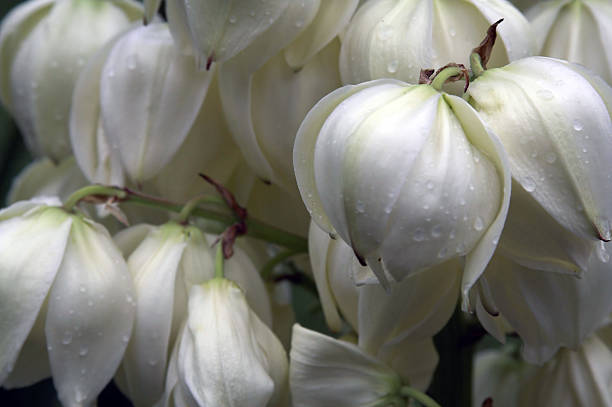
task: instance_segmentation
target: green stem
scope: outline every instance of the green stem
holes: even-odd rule
[[[439,91],[441,90],[443,86],[449,78],[462,74],[464,72],[458,67],[447,67],[438,73],[433,80],[431,84],[432,87]]]
[[[277,255],[264,264],[260,272],[260,274],[263,280],[266,281],[270,280],[275,266],[294,255],[302,253],[302,251],[293,250],[289,249],[282,252]]]
[[[89,196],[103,196],[116,197],[122,199],[126,197],[127,193],[124,191],[115,187],[110,187],[102,185],[91,185],[80,189],[71,194],[64,203],[64,207],[67,211],[71,211],[74,207],[79,202],[83,199]]]
[[[222,241],[218,241],[217,243],[217,247],[215,261],[215,278],[219,278],[223,279],[224,277],[224,261],[223,246]]]
[[[215,197],[206,196],[202,195],[194,198],[188,201],[183,207],[177,218],[177,222],[182,223],[186,223],[188,219],[199,204],[204,203],[222,203],[219,199]]]
[[[426,407],[441,407],[434,399],[430,397],[426,394],[414,388],[408,386],[404,386],[400,389],[400,393],[402,396],[411,398],[417,401]]]
[[[485,70],[482,64],[482,62],[481,58],[479,54],[474,52],[470,56],[470,65],[473,77],[474,78],[476,78],[480,76]]]
[[[129,203],[179,213],[184,210],[185,206],[125,188],[91,185],[78,190],[71,195],[66,202],[65,207],[70,209],[80,200],[90,195],[97,195],[116,196],[124,203]],[[297,252],[307,252],[308,248],[307,240],[300,236],[273,226],[253,218],[249,217],[246,221],[248,236],[275,244]],[[226,227],[232,225],[238,220],[224,204],[213,201],[206,203],[206,207],[196,207],[191,211],[191,215],[218,222]]]

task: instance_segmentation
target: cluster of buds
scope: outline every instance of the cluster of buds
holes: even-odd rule
[[[482,353],[476,360],[474,401],[529,405],[562,403],[609,405],[612,397],[598,385],[612,369],[609,334],[612,279],[608,243],[612,238],[612,76],[606,46],[612,39],[612,8],[598,0],[546,0],[524,14],[507,0],[302,0],[223,1],[219,0],[166,0],[160,16],[161,1],[29,0],[8,13],[0,29],[0,100],[15,120],[35,161],[16,178],[0,216],[0,387],[23,387],[51,377],[63,406],[90,406],[111,380],[135,406],[365,406],[438,405],[427,394],[443,352],[432,339],[450,322],[464,319],[504,343],[509,335],[521,338],[521,361],[514,337],[501,352]],[[328,335],[316,331],[296,300],[307,287],[316,293]],[[569,380],[567,369],[596,371],[589,381]],[[549,382],[556,385],[553,399],[542,395]]]

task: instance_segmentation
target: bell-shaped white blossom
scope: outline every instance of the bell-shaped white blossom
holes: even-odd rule
[[[7,198],[7,202],[10,203],[42,196],[56,196],[62,199],[66,199],[72,193],[78,189],[87,185],[87,181],[79,169],[74,158],[70,157],[63,160],[56,165],[49,159],[45,158],[37,160],[26,167],[14,180]]]
[[[299,130],[294,151],[294,164],[301,195],[315,222],[327,232],[339,234],[362,260],[366,262],[384,283],[387,273],[398,282],[409,275],[461,256],[466,256],[462,287],[465,302],[470,288],[484,270],[496,247],[508,209],[510,193],[510,174],[504,153],[497,138],[487,130],[479,116],[463,99],[437,91],[429,85],[410,85],[394,80],[377,80],[354,86],[345,86],[325,97],[310,111]]]
[[[183,226],[172,222],[158,227],[139,225],[125,230],[114,238],[127,257],[128,267],[134,280],[136,299],[136,316],[133,333],[123,363],[126,384],[124,390],[136,406],[150,406],[162,397],[169,353],[174,345],[182,320],[186,317],[188,292],[193,284],[200,284],[214,277],[214,252],[210,247],[210,240],[195,226]],[[242,287],[251,306],[266,324],[271,325],[271,311],[266,289],[257,271],[243,251],[236,249],[234,256],[226,262],[226,275]]]
[[[29,147],[35,154],[47,156],[55,160],[67,157],[71,151],[68,135],[68,123],[74,85],[88,58],[112,38],[129,27],[132,21],[142,17],[142,6],[130,0],[107,2],[73,0],[59,1],[36,0],[26,2],[13,10],[3,21],[0,31],[0,96],[3,103],[15,117]]]
[[[193,285],[189,297],[189,315],[175,349],[167,377],[165,405],[181,406],[271,406],[286,406],[288,401],[288,367],[287,356],[281,343],[270,330],[249,307],[243,292],[236,284],[228,280],[216,278],[202,285]]]
[[[112,377],[120,362],[130,337],[134,315],[133,288],[125,261],[104,228],[80,215],[72,215],[60,208],[58,200],[48,200],[43,203],[35,201],[18,202],[0,212],[0,291],[1,319],[0,324],[0,384],[6,387],[18,387],[25,386],[52,375],[59,399],[66,406],[91,405]]]
[[[606,252],[592,256],[588,264],[588,270],[579,278],[571,275],[527,268],[518,264],[499,254],[494,257],[483,275],[488,285],[491,298],[497,310],[508,322],[511,328],[518,333],[523,342],[522,355],[528,362],[541,364],[547,361],[562,347],[577,349],[585,339],[607,322],[608,316],[612,311],[612,299],[608,293],[612,290],[612,265],[609,261],[609,256]]]
[[[202,69],[209,69],[212,62],[223,62],[234,56],[254,42],[272,27],[281,17],[291,2],[287,0],[271,0],[264,2],[254,2],[250,0],[171,0],[173,4],[168,6],[178,10],[183,18],[169,20],[171,25],[182,24],[186,21],[198,62],[198,66]],[[184,28],[176,28],[173,32],[184,31]]]
[[[135,183],[141,183],[154,177],[170,162],[186,139],[198,115],[213,76],[213,72],[199,72],[195,69],[193,58],[182,54],[175,46],[166,24],[155,23],[133,29],[123,35],[93,58],[80,77],[75,89],[74,107],[71,113],[70,134],[78,163],[89,179],[106,182],[120,183],[124,177]]]
[[[585,340],[577,350],[561,349],[554,358],[526,378],[520,392],[519,405],[524,406],[561,407],[584,406],[607,406],[612,404],[612,388],[609,383],[612,376],[612,353],[609,333],[601,332]]]
[[[591,69],[612,85],[612,51],[609,46],[612,39],[612,4],[606,1],[590,0],[556,0],[554,1],[542,1],[528,11],[526,15],[531,24],[534,37],[536,41],[536,54],[546,56],[558,58],[581,64]]]
[[[297,407],[315,406],[362,407],[380,405],[403,405],[404,400],[399,392],[405,383],[396,371],[375,357],[369,354],[356,345],[329,337],[296,324],[293,330],[292,345],[290,355],[290,382],[293,404]],[[422,366],[428,357],[437,360],[435,350],[432,346],[429,352],[420,349],[422,360],[401,361],[405,363]]]
[[[310,108],[321,98],[341,85],[338,68],[339,42],[334,39],[347,22],[356,7],[356,1],[319,2],[310,0],[302,3],[292,2],[279,19],[272,27],[245,50],[224,64],[220,69],[220,86],[223,106],[231,131],[247,162],[259,177],[278,185],[289,192],[297,195],[292,163],[292,152],[297,129]]]
[[[612,130],[611,110],[612,100],[612,89],[603,81],[580,66],[551,58],[532,57],[516,61],[502,68],[488,70],[471,83],[467,93],[470,102],[500,139],[508,155],[513,176],[532,197],[561,225],[581,238],[611,240],[612,200],[612,145],[609,141]]]
[[[520,12],[506,0],[477,1],[429,0],[424,1],[406,0],[370,0],[362,5],[351,22],[343,39],[340,60],[340,70],[343,83],[354,84],[380,78],[395,78],[411,83],[418,83],[421,69],[441,67],[450,62],[468,64],[471,50],[480,43],[489,26],[503,17],[504,21],[498,28],[498,41],[489,61],[490,66],[503,66],[509,62],[532,54],[532,47],[529,24]]]

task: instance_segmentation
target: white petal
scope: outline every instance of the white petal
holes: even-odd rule
[[[258,344],[251,326],[251,318],[256,317],[250,312],[246,301],[240,289],[227,280],[212,280],[204,286],[195,286],[191,289],[189,303],[189,320],[181,341],[178,358],[179,377],[199,405],[231,406],[235,405],[266,406],[274,392],[274,382],[266,370],[268,366],[265,354]]]
[[[431,338],[428,338],[421,341],[414,342],[409,340],[402,341],[383,348],[377,353],[377,357],[382,361],[386,362],[389,366],[401,376],[403,381],[413,387],[422,391],[426,391],[432,379],[439,360],[437,351]]]
[[[299,407],[326,406],[347,407],[370,406],[393,390],[393,385],[402,385],[396,373],[379,361],[365,353],[355,345],[326,336],[314,331],[306,329],[296,324],[293,331],[292,346],[290,356],[290,384],[294,406]]]
[[[114,242],[122,253],[124,258],[128,258],[147,236],[150,233],[155,229],[155,226],[144,224],[140,224],[122,230],[113,237]]]
[[[38,24],[41,19],[45,17],[56,0],[35,0],[23,3],[13,8],[3,19],[0,29],[0,61],[3,61],[0,65],[0,99],[4,106],[10,111],[12,106],[11,93],[11,77],[12,65],[19,48],[24,40]]]
[[[289,0],[274,0],[255,5],[251,0],[183,0],[189,10],[187,14],[189,25],[194,43],[199,52],[200,66],[204,68],[208,60],[222,62],[237,54],[251,43],[277,21],[289,4]]]
[[[131,400],[137,405],[146,406],[152,404],[161,397],[166,369],[166,359],[169,352],[170,333],[173,320],[174,284],[178,267],[186,245],[185,241],[184,228],[178,224],[168,223],[150,233],[128,259],[128,267],[133,277],[136,300],[136,316],[131,338],[123,362]]]
[[[55,196],[65,199],[74,191],[88,184],[87,180],[83,176],[74,159],[71,157],[56,165],[50,159],[42,159],[34,162],[27,166],[14,180],[8,195],[7,202],[12,203],[21,200],[29,199],[36,196]]]
[[[131,31],[118,40],[109,55],[104,67],[100,84],[101,106],[104,130],[112,147],[118,149],[125,171],[134,182],[141,182],[153,177],[169,162],[185,139],[200,109],[212,77],[212,72],[197,72],[191,57],[183,55],[175,47],[167,25],[155,23]]]
[[[128,27],[130,23],[129,16],[112,2],[107,2],[98,4],[88,3],[81,4],[74,1],[61,1],[56,3],[44,20],[36,27],[17,53],[12,72],[12,97],[15,117],[23,130],[29,145],[36,153],[48,155],[55,160],[63,158],[70,154],[68,123],[74,85],[87,58],[92,55],[114,36]]]
[[[612,309],[612,299],[607,294],[612,288],[611,267],[610,263],[603,263],[594,256],[589,265],[589,270],[580,278],[568,275],[525,268],[501,256],[496,257],[485,274],[490,285],[491,293],[500,312],[520,336],[524,343],[523,354],[524,358],[533,363],[542,363],[550,359],[560,347],[577,348],[583,340],[602,325]]]
[[[126,263],[106,231],[99,224],[73,217],[73,224],[63,262],[49,294],[49,307],[45,329],[53,378],[60,399],[65,406],[77,406],[91,404],[112,378],[122,358],[131,334],[135,310],[133,287]]]
[[[309,60],[312,57],[328,44],[348,23],[351,17],[359,4],[359,0],[340,0],[338,1],[322,1],[318,7],[317,14],[314,19],[302,33],[285,49],[284,54],[286,60],[289,66],[295,70],[303,67]]]
[[[189,29],[185,4],[184,0],[166,0],[165,5],[168,24],[172,35],[176,44],[183,53],[189,55],[194,55],[191,37],[191,33]]]
[[[401,342],[416,342],[432,337],[444,327],[454,312],[459,294],[461,266],[457,260],[453,260],[409,277],[399,283],[390,285],[390,291],[386,292],[381,286],[371,285],[361,287],[359,299],[359,347],[372,354],[376,354],[384,347],[391,347]]]
[[[543,209],[533,197],[516,183],[512,191],[510,207],[507,220],[500,241],[500,251],[506,256],[526,267],[549,271],[554,271],[570,273],[578,273],[588,268],[588,261],[595,247],[596,243],[577,236],[563,227]]]
[[[113,46],[120,37],[116,37],[107,44],[91,57],[80,74],[76,82],[73,94],[69,125],[70,139],[74,155],[79,166],[87,178],[92,182],[119,185],[124,185],[124,177],[118,151],[112,148],[103,128],[101,115],[100,98],[100,83],[104,65]]]
[[[0,383],[4,382],[9,375],[24,343],[34,324],[41,307],[55,278],[63,258],[71,225],[71,218],[59,213],[60,209],[40,209],[24,217],[18,217],[0,222],[0,280],[0,316]]]
[[[156,16],[159,9],[160,8],[161,0],[144,0],[145,14],[144,19],[145,17],[145,22],[150,22],[154,21],[155,16]]]

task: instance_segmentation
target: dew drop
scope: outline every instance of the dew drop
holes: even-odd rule
[[[484,223],[481,217],[479,215],[475,220],[473,226],[476,231],[480,231],[483,230],[484,226]]]
[[[422,228],[418,228],[414,230],[413,239],[418,242],[420,242],[424,240],[425,238],[425,232]]]
[[[394,59],[395,60],[391,60],[387,65],[387,71],[392,74],[397,72],[397,71],[399,64],[398,60]]]
[[[148,363],[151,367],[152,365],[152,367],[157,365],[158,363],[158,361],[156,360],[149,360]]]
[[[438,253],[438,258],[443,258],[447,255],[448,251],[449,250],[445,247],[443,247]]]
[[[449,34],[451,37],[455,37],[456,36],[456,32],[454,28],[450,28],[449,30]]]
[[[84,357],[88,354],[88,348],[86,347],[82,347],[79,352],[79,356]]]
[[[541,89],[536,92],[537,96],[544,100],[552,100],[554,97],[553,93],[549,90],[545,89]]]
[[[115,76],[115,74],[114,70],[110,70],[107,75],[110,79],[111,78]]]
[[[81,293],[85,293],[87,291],[85,287],[86,286],[82,286],[82,284],[79,288],[79,290]]]
[[[295,24],[296,29],[297,28],[301,28],[303,26],[304,22],[302,20],[298,20]]]
[[[356,203],[356,209],[357,213],[364,213],[365,211],[365,205],[362,201],[358,200]]]
[[[129,341],[129,337],[128,335],[124,335],[122,338],[122,340],[125,344],[126,343]]]
[[[535,181],[530,177],[526,177],[521,180],[521,184],[523,187],[527,192],[531,192],[535,191],[536,187]]]
[[[53,349],[54,348],[50,345],[48,345],[47,348],[48,351],[52,351]]]
[[[546,154],[545,154],[544,158],[547,163],[552,164],[556,162],[557,158],[556,154],[554,152],[550,152]]]
[[[433,190],[434,188],[434,183],[432,181],[428,181],[426,184],[426,188],[429,190]]]
[[[70,331],[66,331],[64,334],[61,342],[65,345],[69,345],[72,341],[72,334]]]
[[[466,250],[466,248],[464,244],[463,243],[459,243],[456,248],[456,252],[460,254],[464,254]]]
[[[385,41],[389,39],[392,35],[393,31],[393,29],[390,25],[386,24],[385,23],[378,31],[378,38],[383,41]]]
[[[605,243],[600,241],[599,246],[597,252],[598,258],[604,263],[605,263],[609,262],[610,258],[610,254],[606,251]]]
[[[233,24],[236,23],[237,19],[235,16],[230,16],[229,19],[229,23]]]
[[[134,55],[130,55],[127,59],[127,65],[128,69],[132,71],[136,69],[137,63],[136,56]]]
[[[576,118],[573,122],[573,126],[574,130],[578,132],[582,131],[584,126],[583,125],[581,121],[577,119]]]
[[[433,236],[431,237],[438,238],[442,235],[442,225],[441,225],[437,224],[439,225],[434,225],[431,230],[431,234]]]
[[[451,239],[451,240],[455,238],[456,234],[455,235],[455,230],[451,230],[449,234],[449,239]]]

